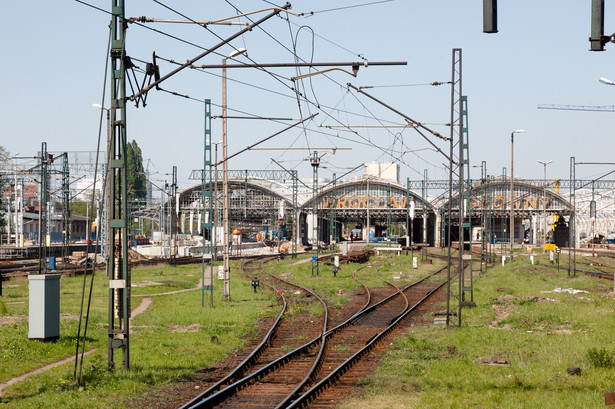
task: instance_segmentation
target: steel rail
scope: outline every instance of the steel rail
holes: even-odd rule
[[[307,386],[311,385],[314,381],[314,379],[321,371],[325,356],[324,353],[327,343],[333,334],[339,333],[341,327],[337,326],[335,331],[324,332],[322,336],[321,347],[317,358],[311,368],[309,372],[304,378],[287,397],[282,400],[274,409],[279,409],[286,408],[290,402],[295,400]],[[393,287],[399,292],[400,290],[394,286]],[[406,308],[408,301],[406,297]]]
[[[296,357],[302,355],[316,344],[322,341],[323,336],[315,338],[303,345],[288,353],[224,389],[221,390],[190,408],[211,407],[217,405],[236,394],[236,392],[261,379],[268,374],[274,371],[292,360]],[[368,314],[379,306],[391,300],[399,295],[399,293],[395,293],[372,305],[358,312],[337,326],[327,331],[324,335],[325,339],[344,328],[352,324],[364,315]],[[443,268],[403,288],[402,292],[421,283],[444,270]],[[273,277],[284,282],[301,287],[274,276]],[[365,305],[369,305],[370,300]]]
[[[217,392],[209,397],[206,398],[209,405],[213,406],[222,402],[230,397],[240,390],[252,383],[257,381],[272,372],[299,356],[303,354],[311,348],[317,343],[322,340],[322,337],[316,337],[316,338],[278,358],[267,365],[241,379],[224,389]],[[325,333],[329,334],[337,329],[340,329],[350,324],[361,312],[366,310],[371,302],[372,297],[368,287],[354,276],[353,279],[361,284],[365,290],[367,295],[367,299],[364,305],[359,311],[342,323]],[[278,277],[272,277],[299,288],[303,288]],[[198,404],[190,407],[202,407]],[[188,406],[184,405],[181,409]],[[200,402],[205,404],[205,401]]]
[[[280,296],[283,302],[281,311],[277,318],[259,344],[245,359],[223,378],[195,397],[185,404],[180,408],[189,407],[220,390],[225,386],[229,385],[236,381],[245,375],[245,374],[263,354],[266,348],[270,346],[273,339],[277,333],[283,317],[287,310],[287,302],[285,296],[274,287],[266,283],[262,283]],[[245,271],[246,264],[262,260],[254,259],[242,263],[241,270],[249,279],[250,277]],[[260,269],[264,270],[261,262]]]
[[[444,281],[430,291],[420,300],[413,306],[398,316],[386,329],[370,340],[370,342],[354,354],[341,365],[307,391],[291,404],[288,408],[296,408],[306,406],[325,390],[332,385],[355,364],[361,360],[364,356],[373,350],[378,342],[379,342],[395,328],[404,318],[421,305],[434,293],[445,285],[447,281]]]
[[[316,344],[320,343],[319,356],[323,354],[324,347],[323,336],[327,332],[328,320],[328,309],[326,304],[322,298],[309,289],[280,278],[270,274],[271,277],[284,283],[309,293],[321,302],[325,308],[323,324],[323,329],[320,336],[316,337],[311,341],[296,349],[275,360],[249,375],[244,377],[200,401],[192,404],[192,406],[184,405],[179,409],[210,407],[217,405],[236,394],[236,392],[261,379],[268,374],[281,367]],[[316,365],[312,365],[312,370]]]
[[[405,294],[404,290],[401,289],[397,286],[396,285],[385,280],[377,274],[375,275],[387,284],[387,285],[391,286],[397,290],[397,292],[403,295],[405,300],[405,306],[402,312],[402,313],[406,311],[407,310],[409,306],[409,302],[408,298]],[[391,320],[391,322],[395,320],[395,318]]]

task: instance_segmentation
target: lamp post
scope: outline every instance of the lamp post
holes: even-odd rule
[[[510,260],[512,263],[513,257],[514,231],[514,135],[517,133],[525,133],[525,130],[521,129],[517,129],[511,133],[511,153],[510,192],[510,249]]]
[[[227,300],[230,300],[230,274],[229,251],[229,211],[228,188],[228,166],[227,159],[228,155],[227,148],[227,113],[226,64],[227,58],[223,58],[222,63],[222,128],[223,138],[222,142],[223,146],[223,260],[224,282],[224,295]],[[237,56],[246,52],[246,48],[240,48],[231,52],[228,58],[232,58]]]
[[[544,169],[543,176],[543,199],[542,203],[543,209],[543,245],[546,244],[546,189],[546,166],[554,161],[550,160],[545,162],[545,161],[538,160],[538,163],[542,164]]]

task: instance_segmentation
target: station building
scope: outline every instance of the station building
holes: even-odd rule
[[[400,184],[397,171],[386,173],[389,168],[368,164],[364,176],[332,181],[319,181],[316,187],[302,186],[288,178],[268,178],[267,171],[229,171],[230,230],[241,233],[245,241],[263,233],[294,240],[303,245],[355,239],[374,241],[405,238],[415,243],[438,247],[448,245],[447,226],[451,225],[451,240],[458,241],[460,207],[472,223],[464,240],[479,241],[483,236],[493,243],[507,242],[509,237],[510,191],[510,179],[505,177],[492,178],[472,181],[469,204],[460,205],[457,186],[453,186],[452,199],[448,193],[448,181],[409,181]],[[569,223],[572,210],[570,202],[556,190],[535,182],[514,178],[513,200],[515,231],[514,237],[517,243],[543,244],[545,239],[563,248],[569,245]],[[213,187],[211,212],[203,213],[203,202],[207,211],[210,207],[207,197],[204,201],[200,183],[181,192],[177,206],[178,231],[183,234],[202,235],[203,217],[212,219],[220,232],[222,223],[222,177]]]

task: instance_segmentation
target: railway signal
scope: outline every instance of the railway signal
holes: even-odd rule
[[[259,279],[256,277],[255,277],[251,280],[251,284],[254,290],[254,293],[256,293],[256,291],[260,284]]]

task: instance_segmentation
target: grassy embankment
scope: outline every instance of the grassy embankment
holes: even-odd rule
[[[527,257],[517,257],[514,264],[490,269],[487,274],[475,278],[474,297],[477,307],[463,310],[462,328],[450,329],[437,325],[413,328],[409,335],[397,340],[388,352],[376,374],[362,381],[363,396],[345,401],[340,408],[595,408],[604,407],[604,393],[615,391],[615,359],[612,341],[615,337],[613,283],[581,275],[570,277],[563,265],[559,272],[556,265],[549,264],[548,256],[540,256],[538,265],[531,266]],[[583,370],[579,377],[567,374],[567,367],[578,366]],[[586,291],[581,293],[551,292],[557,288],[569,288]],[[592,261],[587,257],[577,257],[577,263]],[[613,264],[612,260],[604,259],[605,263]],[[501,364],[490,365],[495,360]]]
[[[138,286],[132,288],[132,308],[137,308],[145,294],[153,300],[151,306],[132,321],[131,336],[131,369],[128,373],[122,369],[121,350],[116,350],[116,373],[107,372],[108,283],[104,271],[96,274],[87,340],[86,349],[98,348],[97,352],[84,358],[84,371],[85,389],[80,391],[72,386],[73,362],[52,369],[6,388],[0,402],[10,407],[31,408],[53,405],[57,407],[124,407],[124,399],[145,393],[150,386],[187,378],[203,367],[208,367],[248,342],[246,335],[254,332],[255,324],[260,316],[277,314],[279,310],[274,296],[266,291],[254,294],[247,280],[233,280],[232,302],[223,302],[222,285],[215,285],[213,310],[210,306],[209,292],[206,293],[205,308],[201,308],[201,290],[196,290],[167,295],[154,295],[163,292],[196,287],[201,275],[201,266],[155,266],[132,269],[132,282]],[[25,277],[5,282],[4,295],[0,302],[0,322],[17,321],[0,325],[0,383],[39,367],[75,355],[75,350],[78,318],[83,277],[61,278],[61,337],[58,342],[46,343],[28,341],[28,282]],[[160,281],[168,281],[162,285],[143,285]]]

